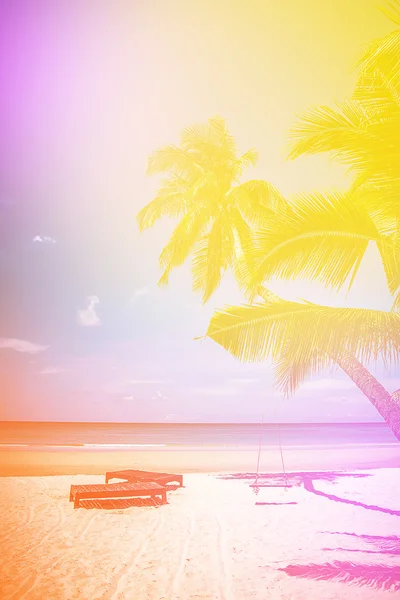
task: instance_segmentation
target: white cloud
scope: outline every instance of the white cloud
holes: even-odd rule
[[[153,380],[149,379],[138,379],[136,380],[130,380],[126,382],[126,385],[132,385],[151,384],[159,384],[164,383],[164,380],[160,380],[156,379]]]
[[[236,395],[238,392],[238,388],[231,386],[204,386],[202,387],[197,387],[189,389],[189,392],[196,394],[207,396],[225,396]]]
[[[134,400],[134,397],[132,396],[125,396],[121,398],[123,399],[122,400],[130,401]]]
[[[67,370],[66,369],[58,367],[47,367],[38,372],[41,375],[53,375],[65,372]]]
[[[37,235],[32,239],[33,243],[53,244],[57,243],[55,242],[57,241],[53,238],[49,236],[45,236]]]
[[[134,303],[138,298],[143,296],[148,295],[149,291],[150,290],[146,287],[142,287],[144,288],[140,288],[135,291],[131,298],[131,302]]]
[[[311,380],[306,382],[301,386],[301,390],[317,390],[349,390],[354,388],[355,384],[351,380],[327,378],[323,378],[321,379]]]
[[[160,390],[156,390],[155,395],[151,397],[151,400],[166,400],[168,399],[167,396],[163,395],[161,391]]]
[[[77,316],[77,320],[80,325],[86,327],[92,327],[99,326],[101,322],[96,312],[96,306],[100,302],[98,296],[89,296],[87,299],[87,305],[86,309],[78,310]]]
[[[49,347],[30,342],[25,340],[21,340],[12,338],[0,338],[0,349],[9,349],[13,350],[17,352],[34,354],[45,351]]]
[[[248,384],[257,383],[261,380],[257,378],[233,378],[228,380],[230,383],[237,384]]]

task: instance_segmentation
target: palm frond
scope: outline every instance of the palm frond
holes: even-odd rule
[[[270,220],[254,234],[254,257],[256,272],[251,287],[255,288],[261,283],[273,277],[288,279],[303,277],[321,282],[331,288],[338,289],[350,279],[351,284],[370,241],[377,241],[381,238],[374,222],[360,203],[356,203],[351,195],[335,192],[329,194],[315,193],[297,195],[291,204],[291,210]]]
[[[194,251],[192,264],[193,286],[193,292],[202,291],[203,304],[207,301],[219,285],[223,274],[232,261],[232,243],[230,230],[222,216],[215,220],[208,234],[199,241]]]
[[[168,172],[174,176],[193,177],[194,174],[201,175],[204,169],[194,156],[177,146],[171,145],[172,146],[167,146],[156,151],[149,157],[147,167],[147,174],[150,175]]]
[[[378,241],[378,247],[382,260],[382,264],[384,268],[387,280],[389,290],[393,296],[394,295],[399,293],[400,285],[400,230],[394,234],[381,237]]]
[[[188,182],[181,178],[175,177],[168,181],[164,182],[163,186],[158,191],[154,199],[149,203],[138,213],[136,217],[140,231],[153,226],[155,222],[164,216],[172,217],[176,217],[180,216],[186,212],[190,203],[186,198]]]
[[[246,168],[250,166],[256,166],[256,165],[258,158],[258,154],[257,150],[253,149],[250,149],[239,157],[238,161],[238,165],[240,169],[239,175]]]
[[[356,150],[361,146],[368,134],[366,129],[367,115],[359,102],[354,100],[338,103],[338,111],[326,106],[316,107],[302,115],[295,126],[291,130],[289,136],[289,147],[288,158],[293,159],[304,154],[314,154],[324,152],[331,152],[334,158],[339,158],[347,164],[352,164],[355,159],[358,163],[360,159]]]
[[[275,186],[268,182],[261,180],[250,180],[242,184],[231,189],[228,195],[229,200],[233,202],[240,211],[245,219],[251,224],[261,224],[267,220],[273,213],[280,213],[286,210],[288,203]]]
[[[291,302],[281,300],[262,305],[258,304],[228,307],[214,314],[209,325],[207,336],[223,347],[234,356],[245,362],[261,362],[270,357],[278,363],[278,376],[281,372],[280,385],[285,393],[290,393],[301,379],[304,373],[314,374],[323,366],[330,364],[330,358],[346,352],[364,362],[377,361],[380,357],[386,365],[396,364],[400,347],[400,315],[389,312],[360,309],[335,308],[324,306]],[[283,359],[287,365],[294,365],[298,372],[293,378],[285,377],[289,369],[281,364]]]
[[[369,71],[366,69],[362,70],[358,79],[355,90],[353,94],[353,99],[357,101],[366,108],[370,121],[376,123],[378,119],[387,118],[393,118],[400,109],[400,97],[399,90],[390,73],[386,73],[384,70],[372,67]]]
[[[276,389],[281,390],[286,396],[292,396],[306,380],[328,368],[334,369],[335,365],[332,358],[327,354],[315,348],[309,355],[305,361],[301,354],[301,350],[296,345],[296,341],[291,342],[289,340],[286,348],[274,361],[273,372]]]
[[[319,564],[312,563],[304,565],[292,564],[278,570],[285,572],[288,576],[312,579],[319,581],[335,581],[359,586],[364,585],[379,590],[400,591],[400,574],[398,566],[390,566],[382,564],[358,564],[346,561],[335,561],[331,563]]]
[[[383,37],[367,45],[367,46],[355,67],[364,70],[369,70],[375,68],[381,69],[392,74],[391,80],[398,81],[400,62],[400,30],[398,29]]]
[[[386,1],[386,6],[379,7],[382,13],[394,23],[400,26],[400,4],[399,0],[393,0],[391,1]]]
[[[189,255],[195,245],[200,239],[210,220],[210,217],[207,209],[201,206],[193,206],[191,210],[183,216],[180,222],[176,227],[173,232],[169,242],[162,251],[160,257],[160,264],[165,270],[159,283],[161,285],[167,285],[169,274],[172,268],[182,265]]]

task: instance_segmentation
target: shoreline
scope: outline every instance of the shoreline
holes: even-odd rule
[[[219,446],[195,446],[133,447],[131,451],[119,448],[67,447],[6,447],[2,446],[0,450],[0,477],[46,476],[51,475],[103,475],[107,470],[136,469],[185,473],[221,473],[256,472],[258,448],[254,446],[223,447]],[[400,444],[378,445],[366,445],[313,447],[283,447],[284,465],[286,471],[312,471],[365,470],[387,468],[400,468]],[[264,446],[261,451],[259,472],[283,472],[282,463],[278,447]]]

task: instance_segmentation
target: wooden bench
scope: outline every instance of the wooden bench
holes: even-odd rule
[[[145,471],[128,469],[129,470],[123,470],[110,472],[106,472],[105,478],[106,484],[111,479],[117,478],[120,479],[124,479],[129,482],[150,482],[150,481],[158,483],[162,485],[175,482],[181,487],[183,486],[183,476],[179,474],[160,473],[156,472]]]
[[[154,482],[143,482],[141,483],[98,484],[80,485],[71,485],[69,500],[74,502],[74,508],[78,508],[80,500],[85,499],[98,499],[111,498],[134,497],[145,497],[149,496],[153,498],[160,496],[164,504],[167,502],[166,487]]]

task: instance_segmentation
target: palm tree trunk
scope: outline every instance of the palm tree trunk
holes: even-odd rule
[[[357,386],[370,401],[388,425],[398,440],[400,440],[400,395],[398,390],[392,395],[386,390],[364,366],[354,357],[345,353],[341,353],[341,355],[337,355],[334,359],[336,363],[353,381]]]

